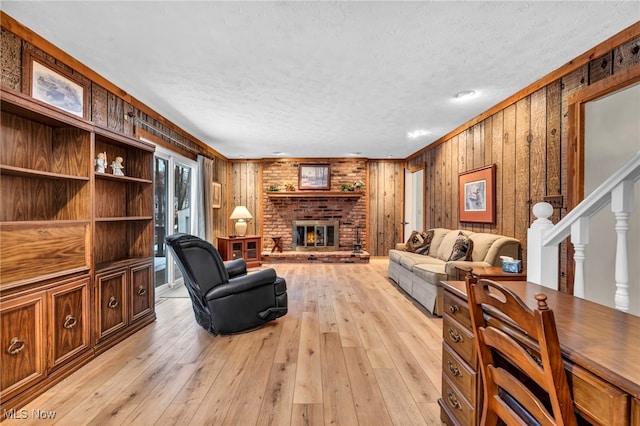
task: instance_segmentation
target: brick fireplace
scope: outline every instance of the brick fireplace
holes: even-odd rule
[[[338,230],[332,248],[336,251],[353,251],[357,233],[363,250],[366,250],[366,229],[367,219],[366,186],[363,192],[344,193],[340,191],[341,184],[358,181],[367,182],[367,161],[361,159],[355,160],[347,159],[345,160],[323,160],[324,163],[330,163],[331,167],[330,190],[277,192],[266,191],[272,185],[283,187],[285,182],[293,182],[297,189],[299,164],[307,161],[283,160],[263,163],[263,210],[262,231],[264,246],[267,251],[273,246],[272,237],[281,237],[282,246],[285,251],[296,251],[296,246],[292,230],[294,221],[336,221]],[[314,160],[308,163],[318,162]]]

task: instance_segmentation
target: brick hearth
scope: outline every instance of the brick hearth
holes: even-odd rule
[[[368,252],[354,253],[350,251],[283,251],[283,253],[266,251],[262,253],[262,262],[265,263],[369,263],[370,255]]]

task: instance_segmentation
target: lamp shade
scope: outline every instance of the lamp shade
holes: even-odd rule
[[[230,217],[231,220],[244,219],[251,219],[253,218],[251,214],[245,206],[236,206],[233,211]]]
[[[235,227],[236,234],[241,237],[246,235],[247,225],[245,219],[252,219],[252,216],[248,210],[245,206],[236,206],[233,211],[230,217],[231,220],[237,220]]]

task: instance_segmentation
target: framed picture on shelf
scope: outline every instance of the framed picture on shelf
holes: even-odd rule
[[[496,210],[495,205],[495,175],[496,167],[495,164],[484,167],[459,174],[459,222],[490,223],[495,223]]]
[[[212,182],[212,208],[217,208],[215,209],[221,208],[221,196],[222,198],[221,189],[221,184],[217,182]]]
[[[66,70],[37,56],[26,49],[23,58],[25,64],[23,78],[23,87],[28,94],[35,99],[60,109],[66,112],[85,119],[89,119],[89,84]]]
[[[299,177],[298,190],[330,190],[330,164],[299,164]]]

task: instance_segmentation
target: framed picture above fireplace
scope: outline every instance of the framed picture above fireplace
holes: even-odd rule
[[[299,164],[299,178],[298,189],[303,190],[330,190],[330,164]]]

